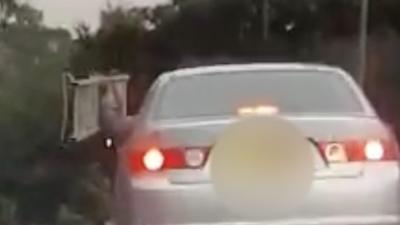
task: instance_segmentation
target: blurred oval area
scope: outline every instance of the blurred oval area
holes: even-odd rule
[[[230,126],[218,137],[215,145],[212,149],[210,171],[213,186],[219,199],[230,209],[241,215],[253,217],[267,218],[273,215],[292,210],[304,200],[312,184],[314,169],[313,148],[304,135],[295,125],[278,117],[255,117],[242,120]]]

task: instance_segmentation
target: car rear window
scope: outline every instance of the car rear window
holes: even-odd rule
[[[340,75],[332,72],[310,71],[253,71],[249,72],[228,72],[177,77],[173,78],[166,87],[155,109],[157,119],[171,119],[210,116],[216,116],[235,115],[239,108],[243,107],[263,105],[272,105],[279,108],[280,113],[285,114],[363,114],[363,107],[348,82]]]

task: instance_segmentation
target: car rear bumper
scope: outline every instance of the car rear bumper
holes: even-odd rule
[[[117,225],[150,224],[156,225],[167,224],[387,224],[400,224],[399,215],[400,202],[399,193],[399,176],[397,163],[376,163],[365,166],[364,173],[356,177],[336,176],[327,176],[323,178],[316,179],[308,196],[301,207],[282,216],[274,218],[269,218],[262,222],[256,222],[239,216],[232,213],[219,202],[210,185],[175,185],[169,188],[159,189],[145,188],[141,186],[134,186],[126,197],[129,206],[124,219]]]

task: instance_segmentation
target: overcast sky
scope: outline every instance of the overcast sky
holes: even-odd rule
[[[44,12],[44,20],[45,24],[55,27],[64,27],[70,29],[80,22],[85,22],[89,24],[93,27],[97,27],[99,23],[99,11],[106,6],[107,2],[109,2],[114,5],[135,5],[142,6],[153,5],[168,2],[168,0],[26,0],[32,4],[37,8]]]

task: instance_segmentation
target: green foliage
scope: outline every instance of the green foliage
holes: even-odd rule
[[[133,10],[126,10],[119,7],[109,9],[101,14],[102,26],[95,34],[91,34],[87,26],[81,25],[76,28],[76,33],[78,37],[75,41],[72,50],[70,63],[72,72],[78,76],[85,75],[94,71],[102,71],[104,72],[116,69],[123,72],[132,71],[139,58],[140,52],[140,46],[141,40],[146,29],[144,21],[145,21],[144,12]]]
[[[12,17],[15,12],[15,11],[18,6],[18,5],[15,0],[0,0],[0,27],[4,27],[9,21],[9,18]]]
[[[224,56],[230,58],[250,58],[257,59],[278,57],[292,52],[288,59],[296,59],[300,48],[311,48],[313,43],[308,40],[324,36],[357,35],[360,1],[356,0],[347,1],[343,0],[305,0],[301,1],[281,0],[260,1],[256,0],[179,0],[169,5],[143,10],[114,8],[110,7],[102,13],[102,25],[98,32],[90,34],[79,28],[77,34],[76,47],[71,59],[71,65],[76,74],[92,70],[108,71],[114,69],[133,74],[143,72],[151,76],[166,69],[173,68],[189,58],[207,58]],[[94,62],[82,61],[85,56]]]
[[[48,144],[40,144],[48,140],[58,140],[57,135],[59,131],[59,124],[61,107],[60,98],[60,75],[67,56],[67,51],[69,43],[69,35],[65,31],[59,30],[45,30],[12,26],[1,33],[0,40],[0,45],[6,49],[6,54],[1,56],[6,65],[0,68],[1,81],[0,86],[2,94],[0,97],[0,106],[2,109],[2,122],[7,124],[0,126],[5,133],[0,140],[2,146],[10,146],[14,150],[6,149],[1,149],[17,156],[19,151],[38,151]],[[21,145],[26,144],[22,149]],[[26,38],[29,33],[29,39]],[[52,122],[46,123],[47,120]],[[19,146],[14,148],[13,145]],[[22,129],[24,134],[21,134]]]
[[[25,3],[21,4],[14,0],[0,0],[0,29],[3,29],[10,25],[18,24],[20,26],[34,26],[39,27],[42,20],[42,13],[36,10],[29,5]]]
[[[23,224],[35,222],[44,224],[54,220],[64,192],[65,182],[59,169],[55,168],[50,159],[54,152],[60,151],[59,134],[62,105],[60,88],[61,82],[61,73],[67,59],[70,43],[70,37],[67,31],[59,29],[51,29],[41,26],[41,13],[27,5],[21,5],[8,1],[2,1],[0,5],[7,13],[2,15],[3,22],[7,22],[6,26],[0,28],[0,144],[0,188],[1,210],[0,214],[5,222],[12,220],[16,217]],[[39,208],[37,202],[41,203]]]

